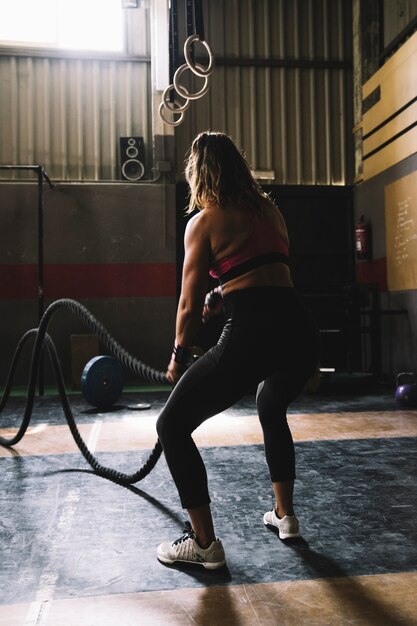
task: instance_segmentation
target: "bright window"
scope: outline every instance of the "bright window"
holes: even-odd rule
[[[123,36],[123,11],[120,0],[0,0],[0,45],[56,48],[61,49],[122,52],[124,47]]]

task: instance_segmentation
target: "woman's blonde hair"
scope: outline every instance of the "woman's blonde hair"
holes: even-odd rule
[[[192,143],[186,163],[185,173],[190,189],[187,214],[202,208],[209,203],[216,203],[223,208],[232,205],[254,211],[260,210],[268,196],[254,178],[247,162],[228,135],[218,132],[205,131],[199,134]]]

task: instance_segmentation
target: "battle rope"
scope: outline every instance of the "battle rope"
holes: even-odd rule
[[[164,374],[148,366],[128,353],[110,334],[107,330],[85,307],[75,300],[67,299],[61,299],[54,302],[47,308],[40,321],[38,328],[27,331],[20,340],[14,354],[7,378],[4,392],[0,404],[0,413],[6,405],[12,388],[14,377],[20,356],[24,346],[31,337],[35,336],[35,341],[32,353],[24,416],[18,432],[10,439],[0,437],[0,446],[11,447],[20,441],[28,428],[32,414],[40,361],[44,346],[46,346],[52,364],[61,402],[70,430],[77,445],[86,460],[97,474],[101,476],[122,484],[133,484],[146,477],[156,464],[162,452],[162,448],[158,440],[145,464],[136,473],[128,474],[103,466],[88,449],[80,434],[73,416],[66,391],[61,367],[56,348],[51,338],[47,333],[48,325],[54,315],[59,309],[66,308],[79,316],[98,336],[104,346],[127,367],[137,374],[153,382],[164,383],[168,382]]]

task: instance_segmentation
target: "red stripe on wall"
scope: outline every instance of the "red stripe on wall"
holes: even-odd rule
[[[47,264],[44,268],[44,296],[49,299],[67,298],[102,298],[143,297],[176,297],[176,267],[174,263],[150,263],[148,264],[75,264],[57,265]],[[37,265],[0,265],[0,299],[32,299],[37,297],[38,287]]]
[[[34,265],[0,265],[0,299],[21,299],[19,298],[33,299],[37,298],[38,289],[37,286],[37,267]]]
[[[387,278],[386,257],[373,260],[356,262],[356,278],[358,283],[363,284],[376,284],[381,292],[387,292]]]

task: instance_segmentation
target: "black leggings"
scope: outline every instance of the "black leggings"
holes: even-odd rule
[[[183,375],[173,390],[157,421],[157,432],[171,473],[179,493],[182,506],[188,509],[210,504],[206,470],[200,454],[191,436],[193,431],[207,419],[229,408],[258,385],[256,400],[258,413],[263,432],[266,458],[272,482],[295,479],[295,463],[294,446],[286,415],[288,405],[299,395],[318,361],[318,332],[294,289],[281,287],[260,287],[236,291],[224,297],[225,323],[218,343],[196,361]]]

